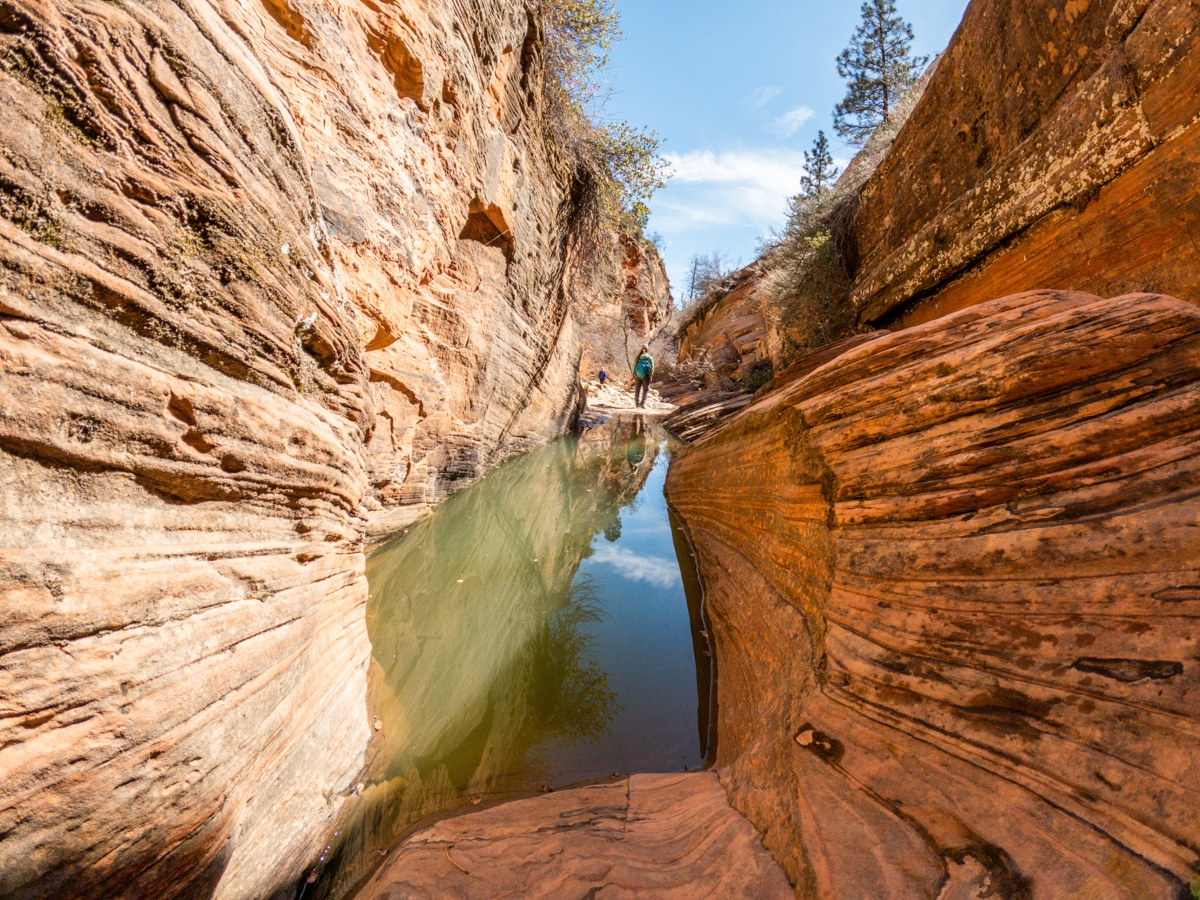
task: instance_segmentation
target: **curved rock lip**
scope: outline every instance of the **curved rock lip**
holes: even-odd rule
[[[637,775],[615,782],[559,791],[544,797],[516,801],[441,822],[412,834],[390,853],[386,864],[362,887],[358,900],[381,900],[399,895],[418,900],[433,900],[450,895],[481,900],[509,895],[530,898],[599,897],[605,893],[656,900],[686,900],[697,897],[753,897],[759,900],[786,900],[795,896],[783,872],[769,856],[752,826],[731,809],[713,773]]]
[[[945,896],[1176,898],[1187,893],[1200,871],[1200,785],[1200,591],[1200,309],[1168,296],[1143,294],[1106,299],[1071,292],[1037,291],[990,302],[905,331],[875,336],[774,390],[680,453],[668,477],[668,499],[690,529],[705,584],[720,670],[718,770],[735,806],[766,834],[765,843],[804,895],[823,898]]]

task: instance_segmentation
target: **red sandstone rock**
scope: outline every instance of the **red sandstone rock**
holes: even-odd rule
[[[797,884],[797,896],[827,898],[983,897],[1175,900],[1200,874],[1200,832],[1200,537],[1195,526],[1200,510],[1200,310],[1173,298],[1140,294],[1105,300],[1083,294],[1038,292],[992,302],[858,346],[764,398],[679,455],[668,477],[669,500],[685,521],[698,553],[719,660],[719,771],[736,807],[765,833],[764,842]]]
[[[608,254],[608,265],[584,278],[585,285],[576,285],[577,292],[584,290],[578,309],[581,346],[580,375],[586,381],[595,379],[598,371],[604,370],[618,383],[632,377],[632,365],[641,344],[652,340],[670,319],[674,303],[664,264],[655,246],[647,240],[614,235]]]
[[[974,0],[914,112],[864,189],[853,225],[859,260],[852,294],[862,320],[911,324],[1018,291],[1047,287],[1111,295],[1132,291],[1160,291],[1200,304],[1200,198],[1193,187],[1200,158],[1200,4],[1195,0],[1098,0],[1088,3],[1051,0],[1027,6],[1006,0]]]
[[[766,292],[765,273],[769,268],[769,261],[761,260],[737,273],[728,291],[718,291],[684,326],[680,335],[679,358],[681,362],[691,361],[710,363],[719,373],[739,380],[757,361],[778,359],[783,339],[782,333]]]
[[[836,190],[847,196],[854,223],[842,240],[859,324],[904,328],[998,297],[1041,288],[1084,291],[1105,296],[1134,292],[1163,292],[1200,305],[1200,194],[1194,187],[1200,164],[1200,0],[1042,0],[1028,5],[1002,0],[972,0],[951,43],[921,86],[920,98],[893,141],[888,128],[845,171]],[[779,341],[767,339],[774,313],[750,292],[735,291],[707,313],[683,343],[684,358],[716,357],[733,364],[752,353],[778,361]],[[752,272],[770,276],[771,260],[764,257],[739,276],[746,285]]]
[[[724,900],[737,897],[778,900],[795,896],[783,872],[764,850],[758,834],[730,805],[712,772],[680,775],[639,775],[619,782],[557,792],[442,821],[402,842],[358,896],[364,900],[448,900],[452,898],[483,900],[505,897],[548,898],[607,897],[646,900]]]

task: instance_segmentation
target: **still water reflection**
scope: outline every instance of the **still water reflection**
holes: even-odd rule
[[[675,771],[702,766],[707,749],[709,674],[699,622],[699,602],[685,542],[673,529],[662,492],[671,448],[665,432],[636,418],[608,423],[515,459],[443,504],[434,516],[374,552],[367,563],[371,594],[367,615],[373,653],[370,702],[378,730],[364,787],[307,897],[344,896],[406,827],[430,813],[476,799],[492,800],[618,773]]]

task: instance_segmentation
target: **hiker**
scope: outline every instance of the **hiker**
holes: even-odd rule
[[[634,421],[631,435],[629,436],[626,447],[627,459],[636,470],[645,460],[647,447],[644,420],[638,416]]]
[[[644,407],[648,394],[654,371],[654,361],[648,350],[648,346],[643,345],[639,352],[634,371],[636,380],[635,393],[635,403],[638,408]]]
[[[598,373],[598,380],[601,386],[605,385],[607,378],[607,374],[605,370],[601,369]]]

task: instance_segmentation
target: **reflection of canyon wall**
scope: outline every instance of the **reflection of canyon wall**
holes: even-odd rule
[[[1041,292],[986,304],[863,344],[768,396],[678,456],[667,489],[697,548],[720,660],[718,769],[735,805],[757,825],[805,898],[1109,898],[1177,900],[1200,875],[1200,628],[1200,373],[1200,311],[1180,300],[1147,294],[1104,300],[1082,294]]]
[[[0,578],[4,597],[0,636],[0,894],[17,897],[267,896],[315,855],[365,756],[367,641],[361,535],[368,517],[399,522],[476,476],[490,463],[562,430],[575,405],[578,346],[561,287],[565,181],[535,113],[540,38],[525,5],[201,0],[89,3],[0,0]]]
[[[870,146],[838,185],[852,193],[852,223],[840,240],[852,281],[850,296],[860,325],[902,327],[1019,291],[1047,288],[1084,291],[1109,297],[1134,291],[1164,292],[1200,304],[1200,193],[1194,188],[1200,160],[1200,10],[1194,0],[1041,0],[1022,4],[1004,0],[973,0],[910,117],[864,185],[861,171],[877,162]],[[779,345],[770,312],[750,290],[716,303],[692,333],[684,356],[727,355],[730,340],[739,355],[778,359]]]
[[[636,466],[627,451],[628,422],[589,431],[582,440],[566,439],[510,462],[469,491],[448,500],[432,519],[412,527],[405,537],[374,552],[367,566],[373,592],[367,615],[372,644],[371,708],[379,729],[363,794],[341,825],[337,848],[319,871],[312,897],[341,896],[365,874],[404,829],[425,815],[466,802],[469,796],[493,798],[536,789],[541,782],[526,758],[535,745],[548,738],[583,739],[604,732],[613,700],[603,681],[587,671],[588,645],[579,632],[596,610],[585,587],[572,584],[594,537],[617,521],[620,509],[632,502],[653,468],[659,441],[648,441]]]

